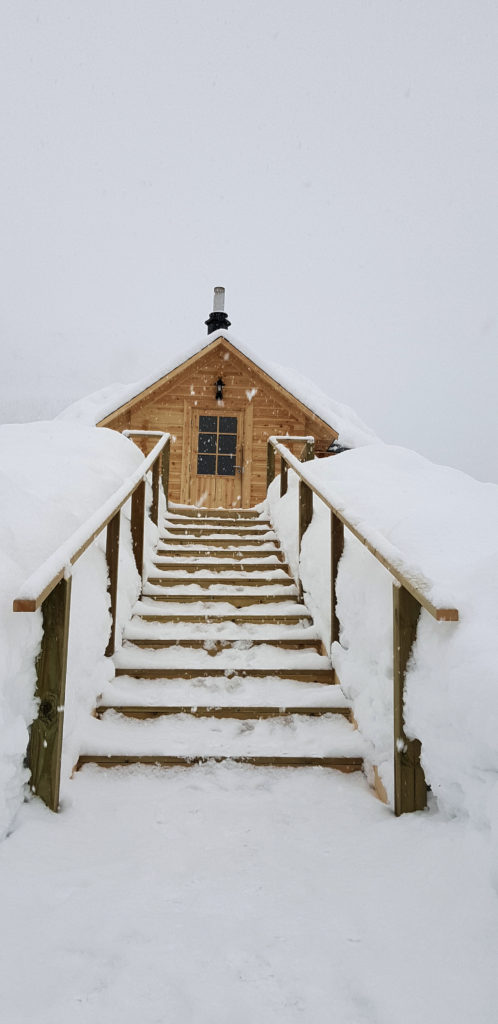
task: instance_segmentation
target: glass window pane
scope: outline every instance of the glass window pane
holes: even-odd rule
[[[202,414],[199,418],[199,431],[206,432],[216,432],[217,428],[217,416],[202,416]]]
[[[211,434],[204,434],[200,433],[199,436],[199,446],[198,450],[202,453],[206,452],[216,452],[216,439],[217,435],[215,433]]]
[[[237,417],[220,417],[220,421],[219,430],[220,433],[230,433],[237,434]]]
[[[235,456],[223,455],[218,457],[217,470],[218,475],[227,476],[235,476]]]
[[[227,434],[225,435],[219,435],[219,439],[218,450],[221,453],[236,453],[236,443],[237,439],[235,434],[231,435]]]
[[[215,474],[216,459],[216,455],[199,454],[197,462],[197,471],[198,475],[211,475]]]

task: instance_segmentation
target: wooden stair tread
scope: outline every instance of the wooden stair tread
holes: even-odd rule
[[[223,508],[217,509],[200,508],[189,506],[180,506],[170,503],[168,510],[169,515],[178,515],[182,517],[196,519],[222,518],[241,519],[259,519],[259,513],[253,509],[227,509]]]
[[[156,586],[170,587],[181,586],[197,586],[204,588],[226,586],[232,587],[239,586],[267,587],[272,586],[295,587],[295,583],[292,577],[271,579],[265,578],[250,578],[246,580],[242,578],[232,577],[224,577],[220,579],[213,577],[198,577],[194,579],[186,581],[180,576],[171,577],[157,576],[149,576],[146,583]]]
[[[146,610],[138,610],[134,614],[145,621],[156,622],[183,622],[213,624],[227,622],[232,622],[252,624],[269,624],[298,625],[302,623],[312,623],[311,616],[303,607],[303,611],[298,613],[267,613],[258,615],[238,612],[238,609],[234,608],[233,613],[219,613],[214,612],[194,613],[165,613],[161,614]]]
[[[258,561],[249,565],[244,562],[240,565],[240,560],[221,562],[200,561],[196,560],[186,561],[169,561],[165,558],[160,560],[155,560],[152,564],[157,568],[166,571],[174,570],[180,572],[190,574],[203,571],[214,573],[220,573],[232,571],[237,571],[243,576],[253,573],[260,573],[277,571],[282,572],[290,576],[290,569],[287,563],[278,560],[274,562],[266,562]]]
[[[209,538],[212,534],[226,536],[263,537],[269,534],[273,537],[275,536],[272,526],[264,527],[257,526],[245,527],[242,531],[240,525],[218,526],[220,525],[196,525],[178,524],[174,522],[167,522],[163,525],[166,535],[173,534],[196,536],[205,536]],[[161,533],[161,538],[165,535]]]
[[[211,645],[207,652],[210,656],[215,656],[218,652],[241,642],[246,642],[252,646],[257,646],[267,644],[278,648],[294,650],[307,649],[315,649],[319,652],[323,646],[320,638],[271,638],[249,637],[246,641],[244,637],[220,638],[213,639],[207,638],[160,638],[129,635],[125,634],[124,639],[127,644],[143,648],[158,649],[176,647],[195,649],[204,649],[207,641]]]
[[[259,548],[264,546],[266,551],[280,547],[280,542],[273,537],[265,538],[244,537],[239,535],[228,538],[215,536],[207,538],[200,538],[193,536],[182,536],[172,535],[171,538],[167,536],[161,536],[158,551],[163,550],[165,545],[171,540],[171,544],[185,546],[196,546],[204,549],[208,549],[212,547],[231,548],[250,548],[254,547]]]
[[[219,603],[233,605],[238,608],[254,605],[288,603],[291,595],[283,594],[259,594],[255,593],[245,594],[230,593],[226,594],[194,594],[178,593],[174,594],[152,593],[144,591],[143,596],[149,600],[165,603],[184,604],[193,603],[209,605]]]
[[[318,767],[334,769],[347,773],[363,770],[363,757],[346,757],[281,756],[202,755],[184,756],[159,754],[155,755],[115,755],[82,754],[78,759],[75,770],[80,770],[84,765],[93,764],[103,767],[138,765],[144,765],[166,767],[189,767],[201,764],[231,762],[258,767]]]
[[[214,547],[209,549],[201,545],[191,550],[185,551],[185,549],[176,550],[174,546],[168,547],[158,547],[155,555],[170,558],[180,554],[185,559],[188,555],[192,560],[192,565],[194,559],[205,559],[208,557],[214,559],[220,559],[236,561],[245,561],[247,555],[249,562],[259,559],[267,559],[270,557],[278,561],[285,562],[285,557],[280,548],[267,549],[259,550],[258,548],[248,551],[234,547],[230,551],[228,557],[225,548]]]
[[[182,666],[153,668],[149,666],[140,667],[123,665],[115,668],[115,677],[126,676],[138,679],[184,679],[216,677],[224,677],[232,679],[241,678],[276,678],[329,684],[336,685],[336,678],[334,669],[330,668],[316,669],[264,668],[232,669],[228,666],[223,668],[209,667],[201,667],[187,668]]]
[[[153,705],[99,704],[95,710],[98,718],[110,710],[128,717],[139,718],[148,718],[186,714],[196,717],[209,718],[222,718],[251,719],[300,715],[310,717],[321,716],[329,714],[338,714],[351,721],[352,713],[350,708],[339,706],[313,706],[301,705],[286,707],[269,706],[229,705]]]

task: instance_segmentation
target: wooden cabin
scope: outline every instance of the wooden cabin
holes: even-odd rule
[[[229,323],[224,312],[224,289],[215,289],[215,309],[207,321],[208,339],[205,346],[99,421],[97,425],[121,431],[125,429],[166,431],[172,434],[169,498],[174,502],[205,507],[251,507],[263,500],[266,493],[267,438],[273,435],[314,435],[317,454],[324,453],[338,436],[337,431],[233,343],[228,334]]]

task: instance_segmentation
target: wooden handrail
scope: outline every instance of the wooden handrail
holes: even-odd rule
[[[391,543],[386,540],[386,544],[392,551],[391,559],[378,550],[368,538],[354,525],[350,521],[344,513],[337,509],[319,487],[310,479],[305,466],[281,443],[282,438],[274,436],[269,438],[268,442],[281,458],[329,509],[374,556],[409,593],[438,621],[458,621],[459,616],[458,609],[452,608],[438,607],[428,597],[423,588],[429,585],[427,580],[414,582],[407,573],[402,571],[394,562],[403,562],[403,556]],[[310,440],[304,437],[291,440]]]
[[[69,577],[71,568],[108,524],[114,516],[130,498],[145,478],[148,472],[170,441],[170,435],[162,432],[149,432],[161,438],[150,453],[117,491],[64,542],[57,549],[24,583],[13,603],[13,611],[18,612],[32,612],[37,610],[54,589],[61,579]],[[125,435],[129,437],[138,432],[127,431]]]
[[[133,552],[138,573],[143,574],[147,474],[152,468],[152,497],[151,518],[157,526],[159,513],[159,485],[161,471],[166,501],[168,485],[170,435],[162,432],[125,431],[128,437],[146,434],[160,438],[150,453],[114,494],[91,516],[27,579],[13,605],[14,612],[42,610],[43,628],[41,646],[36,662],[36,683],[37,715],[31,726],[26,760],[31,773],[30,788],[54,811],[58,810],[70,612],[72,567],[102,531],[107,527],[106,552],[110,614],[110,633],[105,655],[112,655],[115,649],[121,508],[131,497],[131,527]]]
[[[437,621],[458,622],[459,614],[457,608],[437,607],[427,595],[428,581],[414,578],[401,568],[404,556],[389,542],[385,542],[391,553],[390,557],[381,551],[337,508],[313,480],[303,463],[313,458],[313,446],[309,438],[292,438],[305,441],[305,448],[299,460],[281,442],[287,438],[274,436],[268,439],[267,480],[269,485],[275,477],[275,454],[279,455],[281,462],[280,495],[286,494],[287,486],[287,474],[290,467],[299,478],[299,523],[298,528],[299,552],[304,532],[311,523],[313,510],[313,495],[317,496],[330,511],[330,622],[331,644],[339,641],[339,622],[337,614],[337,579],[339,562],[344,548],[344,526],[354,535],[393,576],[393,653],[394,809],[397,816],[407,812],[423,809],[426,804],[427,787],[421,761],[421,743],[416,739],[410,739],[406,736],[404,714],[404,694],[407,669],[416,637],[421,608],[425,608]],[[299,589],[302,596],[302,586],[299,581]]]

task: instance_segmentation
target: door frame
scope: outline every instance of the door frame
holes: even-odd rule
[[[250,506],[253,433],[253,409],[252,404],[232,409],[225,405],[221,407],[217,404],[200,400],[196,402],[185,399],[184,404],[183,431],[183,443],[181,473],[181,504],[190,504],[191,484],[193,477],[193,460],[194,456],[193,433],[193,424],[194,414],[236,416],[240,427],[241,465],[241,501],[240,508],[246,508]]]

